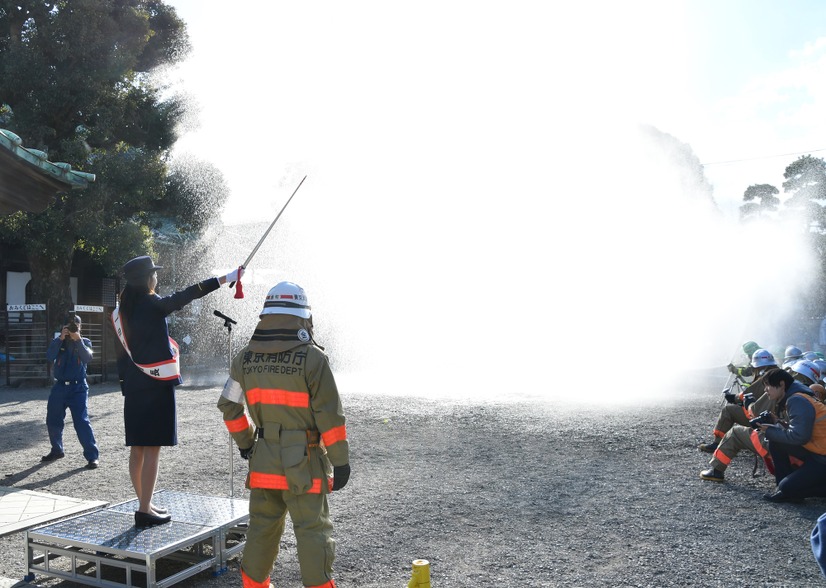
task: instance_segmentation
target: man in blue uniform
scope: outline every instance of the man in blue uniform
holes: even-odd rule
[[[53,374],[55,381],[48,400],[46,422],[52,450],[40,459],[44,462],[50,462],[64,457],[63,434],[66,409],[70,410],[75,430],[82,446],[88,469],[96,469],[99,463],[99,452],[88,415],[87,405],[88,395],[88,385],[86,379],[87,364],[92,358],[92,346],[90,340],[81,336],[81,318],[70,314],[67,318],[59,336],[55,337],[47,349],[47,359],[53,362]]]

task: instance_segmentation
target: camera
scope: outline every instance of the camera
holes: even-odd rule
[[[722,393],[727,403],[732,404],[737,403],[737,394],[731,391],[731,388],[725,388]]]
[[[66,325],[66,328],[72,333],[77,333],[79,329],[78,330],[78,325],[73,320]]]
[[[759,416],[749,420],[751,427],[757,429],[760,424],[774,424],[775,420],[771,412],[767,410],[760,413]]]

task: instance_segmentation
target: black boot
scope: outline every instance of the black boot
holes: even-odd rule
[[[715,441],[712,443],[703,443],[698,446],[698,449],[702,452],[710,453],[714,453],[717,449],[719,445],[719,441]]]
[[[720,482],[724,482],[724,472],[714,468],[710,468],[705,470],[700,473],[700,477],[705,480],[712,481]]]

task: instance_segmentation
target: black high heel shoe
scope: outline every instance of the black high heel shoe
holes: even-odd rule
[[[171,521],[171,515],[167,514],[163,515],[156,515],[139,511],[135,511],[135,526],[141,528],[164,524]]]

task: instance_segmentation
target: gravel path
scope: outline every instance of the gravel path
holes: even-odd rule
[[[407,586],[413,558],[429,559],[433,587],[454,588],[494,585],[503,588],[561,586],[723,586],[804,587],[824,584],[809,545],[809,534],[818,516],[826,509],[826,500],[812,499],[801,505],[774,505],[760,499],[774,484],[768,475],[752,477],[753,456],[739,456],[729,469],[726,484],[704,482],[697,476],[708,460],[695,446],[708,437],[719,407],[719,373],[694,380],[696,389],[671,394],[665,404],[629,407],[593,406],[575,408],[554,403],[452,401],[343,393],[352,450],[350,485],[330,498],[337,542],[336,580],[340,587],[381,588]],[[102,454],[100,470],[87,471],[71,427],[67,431],[67,459],[41,466],[38,458],[48,450],[44,422],[48,389],[0,389],[0,485],[119,503],[132,498],[122,426],[122,397],[114,385],[94,385],[89,405]],[[228,438],[215,405],[221,387],[214,385],[178,389],[180,446],[162,452],[159,488],[228,496]],[[19,580],[26,574],[22,532],[0,537],[0,575]],[[300,586],[294,535],[287,531],[272,579],[277,587]],[[175,586],[239,587],[238,559],[232,559],[229,573],[216,578],[206,571]],[[243,493],[244,462],[235,458],[236,496]],[[78,586],[38,576],[36,586]]]

